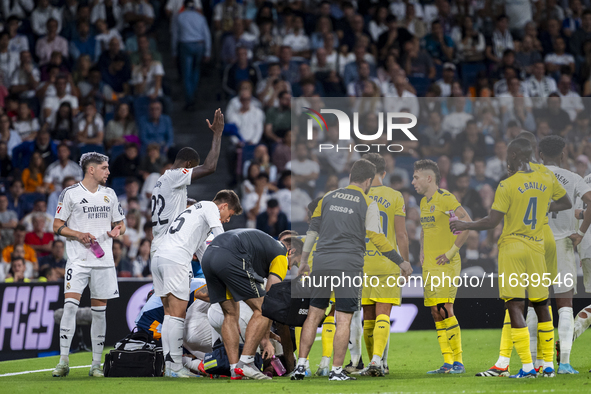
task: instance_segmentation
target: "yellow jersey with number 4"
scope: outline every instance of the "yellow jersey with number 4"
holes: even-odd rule
[[[566,190],[558,183],[554,182],[556,178],[553,173],[548,173],[536,170],[528,172],[518,172],[505,180],[501,181],[496,191],[492,209],[506,214],[502,233],[498,243],[499,247],[514,242],[522,242],[537,252],[544,253],[543,227],[545,223],[548,207],[551,201],[560,199],[566,194]]]
[[[396,237],[394,220],[395,216],[406,217],[404,199],[400,192],[386,186],[375,186],[370,188],[368,195],[372,199],[377,203],[380,215],[382,229],[386,237],[395,248],[398,253],[400,251],[396,242]],[[366,250],[364,260],[364,273],[369,274],[383,274],[400,273],[399,267],[389,259],[383,256],[369,238],[366,238]]]

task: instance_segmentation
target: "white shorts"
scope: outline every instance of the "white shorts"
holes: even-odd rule
[[[208,316],[209,322],[212,328],[212,343],[215,343],[217,339],[222,340],[221,334],[221,330],[224,319],[223,311],[220,304],[212,304],[208,312]],[[238,304],[240,308],[240,317],[239,321],[240,331],[240,343],[244,343],[246,328],[253,314],[252,310],[247,304],[241,301]]]
[[[203,359],[205,354],[212,351],[212,328],[209,322],[207,314],[190,307],[187,311],[184,328],[183,345],[187,350],[197,358]]]
[[[65,268],[64,287],[64,293],[74,293],[81,294],[88,285],[90,289],[90,298],[102,300],[117,298],[119,297],[118,285],[116,269],[114,266],[110,267],[91,267],[81,266],[75,263],[68,261]]]
[[[576,260],[571,238],[556,239],[557,270],[557,278],[552,278],[554,293],[557,294],[565,293],[574,289],[574,294],[576,294],[577,282],[577,271]],[[565,283],[572,285],[567,287]],[[554,282],[559,282],[555,284]]]
[[[185,301],[189,301],[190,295],[190,283],[193,276],[191,265],[181,264],[177,263],[160,256],[155,256],[151,263],[151,270],[153,279],[154,295],[158,297],[164,297],[171,294],[180,299]]]
[[[590,293],[591,293],[591,258],[585,258],[581,260],[581,262],[583,273],[585,292]]]

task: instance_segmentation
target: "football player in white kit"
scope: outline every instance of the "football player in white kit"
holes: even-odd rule
[[[60,361],[53,371],[51,376],[58,377],[68,376],[69,370],[69,350],[76,327],[76,317],[81,295],[86,287],[90,286],[91,308],[92,314],[91,335],[93,358],[89,376],[102,377],[103,373],[100,365],[103,351],[106,328],[106,320],[105,316],[107,300],[119,297],[116,269],[112,252],[112,239],[125,233],[124,215],[116,194],[112,189],[104,186],[109,176],[108,156],[92,152],[83,154],[79,162],[84,174],[83,180],[63,190],[59,198],[53,229],[56,234],[66,238],[67,262],[64,289],[65,295],[64,310],[60,326]],[[97,244],[102,248],[102,256],[96,252]]]
[[[576,294],[577,276],[577,268],[574,249],[581,241],[591,221],[591,215],[588,215],[581,225],[581,229],[577,229],[578,224],[575,215],[575,205],[578,200],[586,204],[591,204],[591,189],[581,176],[568,170],[560,168],[564,154],[565,141],[562,137],[555,135],[544,137],[539,143],[540,157],[547,168],[553,172],[558,180],[566,190],[573,204],[572,208],[559,212],[554,212],[549,215],[549,224],[555,237],[558,260],[557,262],[558,274],[557,278],[551,278],[555,295],[559,318],[558,324],[559,346],[559,363],[558,374],[574,374],[578,373],[570,364],[570,353],[572,348],[574,325],[572,298]]]
[[[214,237],[224,232],[222,224],[228,222],[233,214],[240,214],[242,210],[238,196],[232,190],[223,190],[217,193],[213,201],[201,201],[182,211],[171,224],[160,245],[154,254],[151,265],[154,288],[154,296],[161,298],[164,309],[164,316],[161,332],[162,347],[165,360],[165,376],[185,378],[195,376],[182,364],[182,349],[184,328],[187,305],[190,293],[190,282],[192,275],[191,263],[193,255],[205,242],[210,232]]]
[[[198,153],[193,149],[189,147],[182,148],[178,153],[171,169],[166,171],[158,180],[153,190],[151,200],[151,211],[153,239],[151,247],[151,257],[153,258],[156,251],[173,220],[186,208],[187,196],[187,187],[192,181],[206,176],[215,172],[220,151],[222,134],[224,127],[224,117],[220,109],[217,109],[214,116],[213,124],[206,120],[209,128],[213,131],[213,137],[211,149],[204,163],[200,165],[200,158]]]

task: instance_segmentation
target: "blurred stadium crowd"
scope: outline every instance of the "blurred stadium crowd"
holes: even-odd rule
[[[418,264],[420,226],[417,195],[410,184],[413,162],[420,158],[435,158],[443,174],[441,187],[451,190],[474,219],[487,215],[497,183],[506,175],[506,146],[522,130],[532,131],[539,137],[558,133],[568,139],[568,167],[585,177],[590,171],[589,100],[581,98],[591,95],[591,2],[578,0],[331,1],[193,0],[95,0],[2,0],[0,46],[0,177],[4,188],[0,200],[1,245],[4,264],[0,277],[60,279],[65,265],[63,243],[54,241],[51,226],[60,190],[82,178],[76,159],[86,151],[106,152],[111,158],[110,181],[126,211],[128,232],[115,245],[115,260],[121,276],[149,276],[150,192],[175,151],[173,130],[171,90],[176,84],[184,93],[185,110],[196,109],[202,89],[213,82],[200,80],[202,68],[210,70],[225,112],[227,160],[232,186],[240,193],[245,214],[243,225],[261,229],[274,236],[289,227],[305,233],[308,203],[316,197],[345,184],[350,165],[361,153],[318,152],[318,143],[338,143],[338,128],[327,115],[328,129],[318,129],[311,141],[306,138],[306,115],[296,111],[292,120],[292,97],[297,108],[328,109],[330,98],[347,97],[348,110],[357,112],[365,134],[378,129],[378,112],[413,112],[420,121],[413,131],[419,141],[393,141],[405,147],[401,153],[383,152],[388,166],[385,183],[404,193],[412,264]],[[479,265],[489,272],[496,270],[496,243],[501,229],[479,235],[472,233],[461,253],[465,265]],[[166,78],[162,60],[168,54],[174,56],[181,80]],[[11,265],[12,257],[23,258]]]

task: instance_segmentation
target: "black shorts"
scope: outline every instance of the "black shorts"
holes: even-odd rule
[[[363,272],[357,271],[323,270],[313,271],[310,276],[311,292],[310,306],[325,310],[328,306],[332,296],[335,300],[335,310],[342,312],[355,312],[361,310],[361,298],[363,286]]]
[[[229,250],[215,246],[210,245],[204,253],[201,264],[208,288],[210,303],[220,303],[226,300],[231,299],[238,302],[243,300],[263,297],[266,293],[264,283],[264,278],[256,274],[250,263]]]

